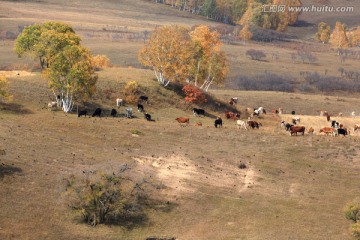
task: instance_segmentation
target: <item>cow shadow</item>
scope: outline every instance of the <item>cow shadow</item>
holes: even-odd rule
[[[15,103],[6,103],[0,102],[0,111],[3,111],[8,112],[13,114],[24,115],[29,114],[33,114],[34,112],[29,109],[25,108],[24,107],[23,105]]]
[[[4,178],[5,176],[10,175],[21,173],[22,173],[22,169],[18,167],[6,165],[5,164],[1,164],[0,167],[0,180]]]

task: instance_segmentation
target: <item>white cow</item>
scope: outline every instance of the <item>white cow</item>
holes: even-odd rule
[[[132,118],[133,110],[132,108],[127,108],[126,107],[125,112],[127,118]]]
[[[50,111],[55,110],[57,106],[57,102],[51,101],[53,102],[49,102],[48,105],[48,110]]]
[[[123,106],[124,101],[122,100],[124,99],[118,99],[120,98],[116,99],[116,106],[118,107]]]
[[[237,120],[237,126],[239,129],[244,128],[242,129],[248,130],[246,125],[247,125],[245,121],[241,120]]]

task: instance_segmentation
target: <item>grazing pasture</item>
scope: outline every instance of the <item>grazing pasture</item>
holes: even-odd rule
[[[205,24],[222,31],[230,26],[211,21],[199,16],[162,5],[140,0],[85,0],[71,1],[46,0],[42,1],[1,1],[0,18],[0,73],[7,77],[13,102],[0,104],[0,239],[65,239],[138,240],[153,236],[174,237],[179,240],[238,239],[267,239],[272,240],[309,239],[350,240],[349,225],[342,212],[344,206],[359,195],[360,145],[360,131],[351,129],[360,122],[359,95],[338,92],[306,94],[294,93],[239,91],[225,89],[220,85],[216,91],[211,86],[208,102],[202,105],[189,105],[176,84],[165,88],[158,85],[151,70],[143,69],[138,60],[138,53],[150,31],[161,25],[178,24],[189,26]],[[14,37],[26,25],[46,21],[60,21],[70,24],[82,39],[82,44],[96,54],[107,55],[114,67],[100,70],[96,94],[85,102],[80,102],[73,112],[65,114],[58,108],[48,112],[48,103],[56,100],[38,70],[40,65],[28,58],[19,58],[13,53]],[[155,204],[142,204],[145,215],[139,218],[121,219],[113,225],[98,225],[95,229],[83,223],[80,216],[68,208],[64,180],[72,175],[86,177],[88,173],[96,171],[116,172],[125,171],[138,182],[159,183],[148,193],[156,197]],[[296,78],[295,84],[301,84],[300,71],[317,72],[339,77],[339,66],[354,72],[360,68],[360,62],[352,57],[342,62],[329,45],[306,42],[307,46],[319,60],[313,64],[292,62],[289,56],[305,43],[298,39],[293,42],[253,43],[225,43],[222,47],[229,62],[229,81],[243,74],[251,76],[268,71]],[[299,26],[288,29],[301,39],[311,39],[316,29],[315,23],[328,18],[325,14],[302,14],[304,28]],[[145,112],[136,111],[138,102],[117,104],[117,99],[125,99],[124,86],[132,80],[139,84],[139,96],[148,96],[149,102],[141,102]],[[350,129],[350,135],[334,137],[319,135],[319,129],[331,126],[324,115],[320,117],[320,111],[327,111],[332,119]],[[291,122],[293,116],[299,116],[306,129],[304,136],[292,136],[280,126],[281,121]],[[244,126],[250,116],[246,109],[265,108],[268,113],[255,116],[250,120],[261,123],[260,128],[244,130],[237,127]],[[256,62],[244,56],[248,49],[261,49],[267,56],[264,61]],[[180,127],[176,117],[190,118],[188,127]],[[194,117],[193,108],[206,110],[205,117]],[[215,128],[213,124],[218,116],[222,117],[222,128]],[[225,110],[240,114],[231,119],[224,117]],[[344,18],[351,27],[356,17],[352,14]],[[101,117],[91,117],[97,107],[102,109]],[[283,109],[282,114],[271,113],[271,109]],[[237,104],[230,104],[229,99],[238,98]],[[315,130],[313,135],[306,134],[311,127]],[[87,112],[78,116],[76,109]],[[110,117],[114,108],[116,117]],[[275,55],[279,57],[276,61],[271,58]],[[350,1],[357,7],[358,2]]]
[[[153,104],[146,107],[156,121],[148,123],[141,113],[134,111],[134,118],[128,119],[124,117],[78,118],[76,113],[66,114],[60,111],[48,111],[44,106],[49,99],[46,83],[38,75],[25,77],[10,77],[9,81],[14,100],[12,104],[1,104],[0,117],[1,149],[6,149],[6,155],[0,156],[0,193],[2,197],[0,201],[0,239],[116,239],[120,237],[128,239],[144,239],[150,236],[169,236],[184,239],[284,239],[292,238],[351,239],[348,230],[348,223],[343,216],[342,207],[357,195],[358,184],[360,137],[328,137],[320,135],[291,137],[280,126],[281,119],[291,120],[292,115],[265,114],[261,116],[262,128],[249,131],[239,130],[232,119],[224,119],[222,128],[214,128],[214,118],[208,117],[201,118],[202,126],[195,127],[196,118],[191,109],[185,111],[185,106],[177,108],[164,101],[155,100],[157,83],[146,77],[142,83],[152,90],[147,93]],[[63,194],[64,184],[63,179],[72,174],[81,175],[83,171],[104,170],[114,171],[126,163],[136,175],[143,170],[165,186],[154,192],[161,200],[169,201],[172,207],[167,210],[146,208],[147,218],[140,221],[120,223],[119,227],[102,225],[92,228],[79,223],[79,218],[67,208]],[[325,117],[300,115],[302,124],[316,128],[328,124]],[[235,92],[243,99],[242,104],[251,105],[260,98],[257,92],[247,92],[246,99],[243,92]],[[116,80],[104,72],[99,72],[100,87]],[[179,116],[190,117],[190,126],[182,129],[174,119]],[[106,102],[93,104],[105,110],[109,110],[116,106],[115,98]],[[134,74],[132,69],[112,69],[123,72],[124,79],[116,83],[121,84]],[[182,97],[175,95],[173,91],[163,89],[163,96],[181,102]],[[283,101],[283,96],[276,93],[267,93],[277,106]],[[311,104],[303,105],[297,112],[311,113],[313,109]],[[322,107],[323,98],[314,96],[313,104]],[[357,120],[344,117],[338,121],[348,125]],[[133,136],[132,128],[141,133],[140,137]],[[353,99],[345,98],[343,104],[352,103]],[[243,170],[237,166],[242,163],[247,165]],[[126,105],[119,110],[137,106]],[[293,109],[285,103],[283,109]],[[209,111],[215,117],[221,113]],[[325,225],[322,219],[331,219]],[[18,111],[17,104],[24,111]]]

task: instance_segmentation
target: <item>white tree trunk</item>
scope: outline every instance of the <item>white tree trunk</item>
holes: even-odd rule
[[[73,107],[73,96],[71,92],[70,94],[68,90],[65,96],[63,96],[62,101],[63,105],[62,108],[65,113],[69,113],[68,112],[72,111]]]
[[[166,79],[161,72],[157,72],[155,69],[154,73],[155,71],[155,75],[159,83],[165,87],[170,83],[170,80]]]

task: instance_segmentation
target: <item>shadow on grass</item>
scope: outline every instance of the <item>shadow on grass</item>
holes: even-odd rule
[[[11,175],[19,173],[22,173],[22,169],[18,167],[11,166],[5,165],[1,164],[3,165],[0,165],[0,180],[6,176],[7,175]]]
[[[142,199],[139,203],[134,205],[130,204],[125,207],[123,213],[110,219],[107,224],[112,225],[121,226],[126,228],[129,230],[140,227],[145,227],[149,225],[149,219],[144,209],[151,209],[159,212],[168,213],[172,211],[177,205],[176,203],[172,203],[168,201],[164,202],[159,200],[149,199]]]
[[[203,94],[206,96],[207,102],[200,105],[200,107],[205,109],[206,115],[206,117],[214,118],[218,117],[214,115],[209,113],[208,110],[209,110],[220,113],[220,115],[227,111],[239,113],[242,114],[236,108],[228,103],[223,101],[208,93],[203,91]],[[182,89],[184,85],[179,84],[175,83],[172,83],[168,88],[175,92],[179,97],[185,98],[186,95]],[[195,104],[191,104],[188,108],[189,109],[193,109],[191,108],[195,106]]]
[[[4,111],[7,112],[14,114],[21,114],[19,115],[26,114],[33,114],[33,111],[30,110],[23,107],[24,106],[16,103],[4,103],[0,102],[0,111]]]

